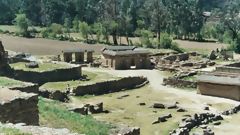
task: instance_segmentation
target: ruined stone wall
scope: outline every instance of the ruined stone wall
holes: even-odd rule
[[[65,81],[69,80],[73,80],[78,79],[82,77],[82,73],[81,66],[77,67],[76,67],[64,69],[58,69],[50,71],[40,72],[29,71],[19,70],[15,70],[14,73],[14,79],[23,81],[35,83],[39,84],[43,84],[47,82]]]
[[[197,88],[197,82],[189,81],[181,79],[175,78],[164,78],[163,83],[165,85],[174,86],[172,87],[187,88]]]
[[[24,86],[18,86],[14,87],[13,85],[13,87],[9,87],[9,89],[13,90],[17,90],[28,93],[34,93],[38,94],[39,92],[39,85],[35,84],[29,84],[31,83],[28,84]]]
[[[16,97],[13,99],[7,100],[3,102],[0,102],[0,122],[5,123],[24,123],[28,125],[39,125],[38,106],[38,97],[36,94],[32,94],[25,97]]]
[[[220,84],[208,83],[202,82],[198,82],[198,93],[204,95],[214,96],[227,98],[239,101],[240,99],[240,86],[228,85]]]
[[[98,95],[105,94],[113,92],[117,92],[128,89],[132,89],[137,88],[143,86],[148,82],[147,78],[141,77],[126,77],[128,78],[123,78],[118,80],[114,80],[110,81],[102,82],[94,84],[82,86],[79,86],[71,92],[77,96],[90,95]]]
[[[222,72],[235,73],[240,73],[240,66],[239,68],[235,67],[223,66],[219,67],[216,67],[216,71],[218,72]]]

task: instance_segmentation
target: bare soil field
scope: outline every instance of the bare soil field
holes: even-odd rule
[[[39,38],[35,38],[29,39],[27,38],[15,37],[7,35],[0,34],[0,37],[6,49],[9,50],[17,52],[21,52],[30,53],[34,55],[56,55],[61,54],[62,50],[69,49],[92,49],[94,50],[96,54],[100,54],[100,51],[104,45],[98,45],[100,44],[95,45],[91,45],[82,43],[75,42],[61,41],[47,39]]]
[[[175,40],[175,42],[177,42],[181,48],[183,48],[189,50],[193,50],[206,51],[210,51],[214,50],[218,48],[219,49],[228,47],[227,46],[227,44],[221,43],[201,42],[188,41],[180,40]]]
[[[17,52],[23,52],[30,53],[34,55],[56,55],[61,54],[61,51],[67,49],[93,49],[97,55],[100,54],[101,49],[105,45],[97,44],[93,44],[95,45],[82,43],[77,42],[61,41],[47,39],[39,38],[28,39],[28,38],[15,37],[7,35],[0,34],[0,38],[3,42],[4,45],[7,50],[9,50]],[[201,53],[204,52],[209,52],[212,50],[219,48],[219,49],[227,46],[226,44],[214,43],[194,42],[189,41],[175,40],[179,45],[181,47],[189,51],[197,51]],[[137,42],[140,40],[137,38],[132,38],[130,39],[134,41],[132,42]],[[126,43],[126,39],[122,36],[122,43]]]

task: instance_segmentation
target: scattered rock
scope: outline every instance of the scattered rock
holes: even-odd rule
[[[147,104],[145,103],[139,103],[140,106],[145,106]]]
[[[169,104],[171,105],[167,105],[167,109],[177,109],[178,108],[176,104]]]
[[[124,94],[126,95],[123,95],[117,98],[117,99],[121,99],[131,96],[128,94]]]
[[[205,106],[204,105],[203,110],[205,110],[209,111],[209,109],[210,111],[209,106]]]
[[[69,111],[70,111],[84,115],[88,115],[88,108],[84,106],[80,107],[77,107],[69,109]]]
[[[29,62],[31,63],[27,63],[26,62],[25,67],[30,68],[39,68],[39,66],[37,62]]]
[[[153,106],[153,108],[161,109],[165,109],[165,105],[161,103],[154,103]]]
[[[152,125],[161,123],[158,121],[160,120],[156,120],[152,122]]]
[[[178,111],[176,112],[186,112],[186,110],[182,108],[180,108],[176,110]]]
[[[204,130],[203,131],[203,135],[214,135],[214,132],[210,129],[209,128]]]
[[[219,120],[218,122],[214,122],[213,125],[217,126],[222,124],[221,123]]]

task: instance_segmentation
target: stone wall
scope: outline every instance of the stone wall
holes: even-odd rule
[[[109,81],[103,82],[98,83],[89,85],[79,86],[71,91],[71,92],[77,96],[90,95],[98,95],[110,93],[114,92],[118,92],[124,90],[138,88],[143,86],[148,83],[148,82],[147,78],[141,77],[128,77],[126,78],[121,78],[123,79]]]
[[[197,82],[189,81],[181,79],[175,78],[164,78],[163,80],[163,84],[165,85],[174,86],[172,87],[187,88],[197,88]]]
[[[240,73],[240,66],[239,68],[235,67],[223,66],[219,67],[216,67],[216,71],[218,72],[222,72],[235,73]]]
[[[14,73],[14,79],[23,81],[35,83],[39,84],[43,84],[47,82],[51,82],[64,81],[73,80],[81,78],[82,76],[81,66],[77,67],[76,67],[64,69],[58,69],[50,71],[40,72],[29,71],[19,70],[15,70]]]
[[[28,93],[33,93],[38,94],[39,92],[39,85],[36,84],[26,83],[26,85],[22,86],[17,86],[9,87],[9,89],[13,90],[17,90]]]
[[[71,91],[62,91],[58,90],[54,91],[52,90],[40,89],[39,91],[39,95],[45,98],[56,100],[60,101],[65,102],[69,100],[68,95],[70,92]]]
[[[34,94],[29,94],[18,91],[6,89],[1,89],[0,92],[0,122],[7,123],[24,123],[28,125],[39,125],[38,106],[38,95]]]
[[[235,100],[240,101],[240,86],[234,85],[220,84],[212,83],[202,82],[198,82],[198,93],[204,95],[214,96],[227,98]]]

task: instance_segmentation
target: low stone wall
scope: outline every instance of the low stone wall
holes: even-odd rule
[[[58,90],[54,91],[44,90],[46,89],[40,89],[39,91],[39,95],[40,95],[45,98],[56,100],[60,101],[65,102],[69,100],[68,95],[70,92],[71,91],[62,91]]]
[[[172,87],[187,88],[197,88],[197,82],[189,81],[181,79],[175,78],[164,78],[163,80],[163,84],[165,85],[174,86]]]
[[[81,66],[77,67],[76,67],[64,69],[58,69],[50,71],[40,72],[29,71],[19,70],[14,70],[14,79],[20,80],[23,81],[35,83],[39,84],[43,84],[47,82],[53,82],[62,81],[73,80],[81,78],[82,74]]]
[[[215,83],[199,82],[198,83],[198,93],[204,95],[214,96],[227,98],[235,100],[240,101],[240,86],[236,85],[219,84]]]
[[[216,71],[218,72],[222,72],[235,73],[240,73],[240,66],[239,68],[237,67],[223,66],[219,67],[216,67]]]
[[[18,91],[6,89],[1,89],[0,96],[0,122],[7,123],[24,123],[28,125],[39,125],[38,106],[38,95],[34,94],[29,94]]]
[[[9,87],[9,89],[13,90],[17,90],[28,93],[33,93],[38,94],[39,92],[39,85],[36,84],[26,83],[26,85],[22,86],[17,86]]]
[[[148,82],[147,78],[143,77],[128,77],[126,78],[122,78],[118,80],[114,80],[110,81],[102,82],[89,85],[79,86],[76,88],[72,90],[72,93],[77,96],[90,95],[100,95],[114,92],[118,92],[124,90],[138,88],[143,86],[148,83]]]

